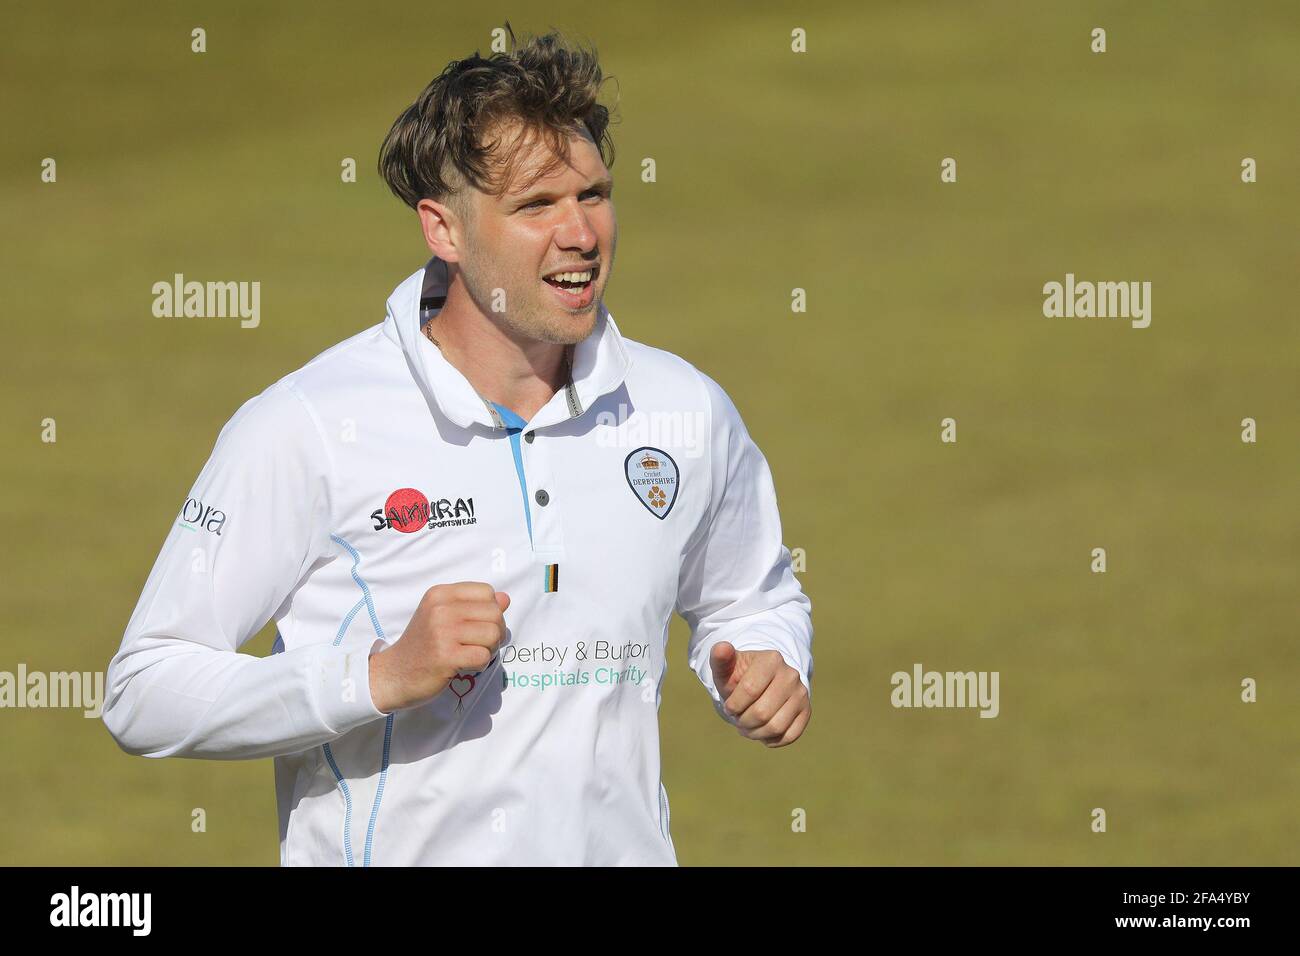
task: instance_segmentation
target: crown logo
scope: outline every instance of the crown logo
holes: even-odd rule
[[[660,468],[660,463],[648,450],[640,461],[641,467],[648,469]]]

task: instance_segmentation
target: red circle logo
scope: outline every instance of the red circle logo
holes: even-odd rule
[[[391,493],[385,504],[384,514],[392,528],[404,533],[413,533],[426,525],[429,519],[429,502],[425,495],[416,489],[404,488]]]

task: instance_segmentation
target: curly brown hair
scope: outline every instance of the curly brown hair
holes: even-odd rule
[[[609,130],[611,111],[596,101],[604,81],[596,52],[571,45],[556,31],[518,42],[507,21],[510,51],[485,58],[478,53],[450,63],[397,118],[381,145],[377,169],[394,194],[414,210],[422,198],[454,203],[464,211],[462,188],[467,184],[498,197],[504,194],[515,177],[522,147],[539,135],[544,138],[554,157],[530,179],[529,184],[569,162],[569,138],[580,124],[589,133],[607,167],[613,164],[614,150]],[[516,136],[498,153],[507,121],[522,121]]]

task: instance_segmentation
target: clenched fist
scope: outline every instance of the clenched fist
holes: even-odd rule
[[[457,674],[478,672],[486,668],[507,633],[503,613],[510,603],[510,596],[481,581],[435,585],[426,592],[400,639],[389,648],[369,658],[369,677],[372,699],[376,708],[386,713],[425,703],[447,688],[449,681]]]
[[[770,748],[786,746],[798,739],[810,720],[811,706],[808,692],[796,670],[788,665],[777,650],[739,651],[729,642],[721,641],[711,649],[710,663],[715,685],[723,702],[723,710],[744,737],[761,741]]]

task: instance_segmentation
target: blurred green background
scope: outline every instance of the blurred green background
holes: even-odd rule
[[[521,33],[556,27],[597,45],[618,104],[616,194],[621,244],[607,302],[625,334],[684,355],[727,387],[773,467],[789,547],[805,549],[816,631],[813,724],[796,746],[774,751],[742,739],[718,719],[685,662],[685,628],[675,622],[662,718],[674,841],[682,864],[1300,864],[1297,613],[1300,333],[1296,310],[1300,65],[1300,11],[1294,3],[595,4],[164,4],[5,4],[0,30],[4,324],[2,524],[6,547],[0,670],[104,670],[176,512],[226,420],[244,400],[332,344],[382,319],[385,296],[428,257],[414,219],[373,173],[378,144],[395,116],[448,61],[487,47],[503,19]],[[0,862],[11,864],[272,864],[279,861],[271,762],[150,761],[121,754],[100,722],[71,711],[0,710]],[[1000,671],[1001,716],[890,707],[890,674],[919,662],[931,669]],[[235,320],[153,318],[151,285],[174,275],[261,281],[261,327],[244,331]],[[1080,279],[1152,281],[1153,323],[1043,317],[1041,286],[1070,272]],[[1089,573],[1091,548],[1108,549],[1109,573]],[[940,419],[958,420],[958,443],[939,442]],[[940,183],[942,158],[958,159],[958,183]],[[1259,702],[1240,702],[1241,678],[1259,681]],[[1091,808],[1107,809],[1108,833],[1090,832]],[[791,314],[792,288],[807,289],[808,313]],[[1245,156],[1258,160],[1259,183],[1240,182]],[[42,158],[57,159],[58,183],[40,182]],[[357,159],[359,182],[340,183],[343,158]],[[1239,440],[1245,416],[1258,420],[1258,444]],[[192,807],[207,809],[207,833],[190,832]],[[1090,30],[1106,28],[1108,52],[1090,52]],[[207,53],[190,52],[190,29],[207,30]],[[58,443],[39,441],[44,417],[57,419]],[[658,182],[640,182],[641,158],[656,159]],[[790,52],[793,28],[807,30],[807,53]],[[793,809],[807,811],[807,833],[791,832]],[[269,628],[248,649],[270,653]]]

